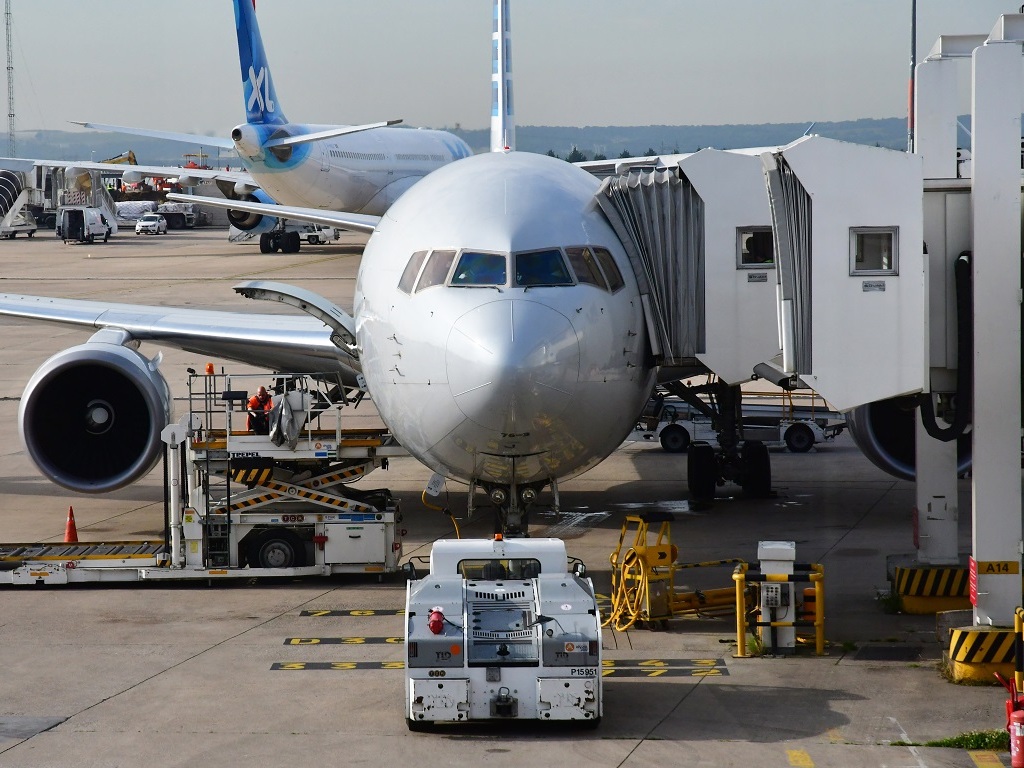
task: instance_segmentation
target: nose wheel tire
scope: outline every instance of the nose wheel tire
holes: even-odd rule
[[[709,502],[713,500],[717,483],[717,464],[713,446],[708,443],[699,442],[690,446],[687,459],[687,479],[691,500],[698,502]]]

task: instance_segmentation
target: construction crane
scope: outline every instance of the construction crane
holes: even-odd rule
[[[12,0],[5,0],[6,51],[7,59],[7,84],[8,106],[8,149],[7,153],[9,157],[16,157],[14,88],[14,78],[12,36],[12,15],[11,8]]]

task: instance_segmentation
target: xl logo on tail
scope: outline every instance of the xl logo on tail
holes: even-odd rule
[[[257,74],[250,64],[249,71],[249,79],[252,89],[248,100],[247,109],[251,112],[257,104],[259,112],[274,112],[275,105],[270,95],[270,79],[266,66],[261,67]]]

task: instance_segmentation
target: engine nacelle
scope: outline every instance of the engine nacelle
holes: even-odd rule
[[[263,154],[263,137],[258,129],[249,123],[245,123],[234,128],[231,133],[231,137],[235,145],[236,150],[240,156],[254,159]]]
[[[125,171],[122,175],[122,184],[136,184],[143,181],[145,177],[143,173],[138,171]]]
[[[858,447],[874,465],[897,478],[913,481],[916,475],[916,420],[919,416],[913,400],[898,398],[870,403],[853,410],[846,415],[847,426]],[[969,431],[957,439],[957,472],[962,473],[970,470],[972,455],[971,433]]]
[[[260,232],[268,231],[274,227],[278,221],[276,217],[265,216],[261,214],[237,210],[229,209],[227,215],[230,223],[239,230],[248,231],[256,230]],[[274,204],[274,200],[261,190],[257,190],[250,194],[242,195],[237,198],[241,201]]]
[[[96,493],[111,491],[129,484],[147,473],[161,456],[161,432],[169,421],[171,397],[167,384],[153,362],[121,344],[98,341],[95,336],[89,342],[63,351],[48,359],[29,380],[23,395],[19,411],[19,422],[22,441],[35,465],[49,480],[74,491]]]

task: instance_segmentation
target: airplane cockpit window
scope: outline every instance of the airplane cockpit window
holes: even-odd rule
[[[625,285],[623,278],[611,254],[607,249],[601,248],[595,248],[594,252],[608,281],[609,288],[613,293],[617,291]]]
[[[576,275],[579,284],[590,284],[607,290],[608,286],[597,262],[596,257],[592,249],[588,247],[571,247],[565,249],[570,263]]]
[[[455,257],[455,250],[435,250],[431,254],[424,267],[417,286],[416,291],[418,292],[430,287],[444,284]]]
[[[402,275],[398,286],[400,290],[408,294],[411,294],[420,269],[427,254],[427,251],[417,251],[411,257]]]
[[[520,253],[515,254],[515,279],[516,285],[525,287],[538,286],[552,286],[573,285],[573,281],[567,269],[560,250],[554,249],[540,251]]]
[[[748,227],[737,229],[738,268],[765,269],[774,268],[774,240],[771,227]]]
[[[458,286],[504,286],[507,278],[507,263],[505,254],[484,253],[469,251],[464,251],[461,255],[449,285]]]

